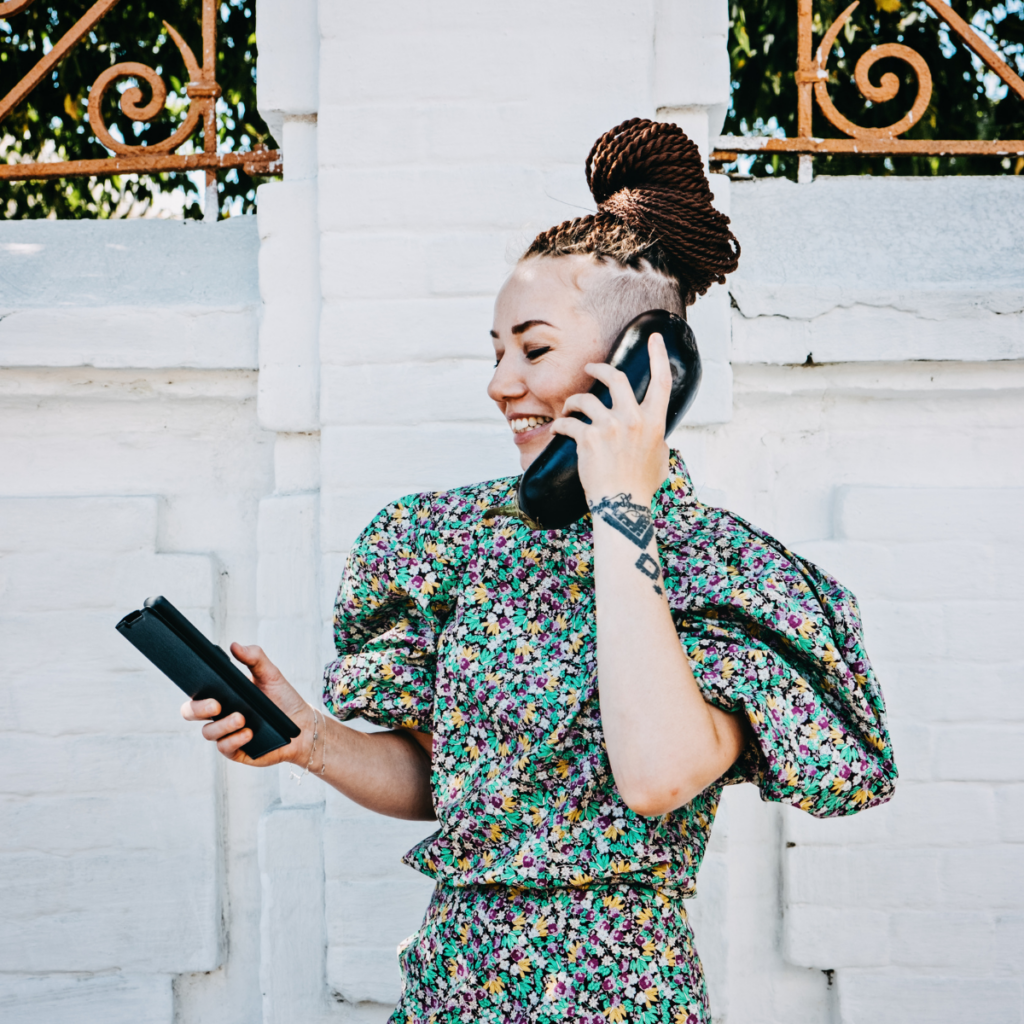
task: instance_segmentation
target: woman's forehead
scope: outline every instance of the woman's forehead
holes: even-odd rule
[[[587,256],[568,256],[555,258],[545,257],[527,259],[518,264],[506,281],[497,297],[494,314],[495,330],[508,332],[514,326],[532,320],[543,320],[558,326],[559,320],[576,319],[582,312],[579,307],[581,292],[587,286],[589,274],[598,269]]]

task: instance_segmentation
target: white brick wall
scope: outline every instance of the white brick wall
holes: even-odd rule
[[[1005,835],[1024,774],[1024,731],[1019,698],[1021,663],[1016,622],[1024,535],[1024,488],[990,489],[846,488],[837,507],[837,541],[804,545],[806,555],[850,582],[859,594],[869,636],[889,639],[871,649],[885,680],[904,783],[895,801],[871,815],[815,825],[797,814],[785,814],[785,947],[794,962],[839,971],[839,1005],[845,1021],[954,1021],[968,1019],[1019,1019],[1022,994],[1020,977],[1000,979],[999,961],[1021,963],[1020,926],[1024,866],[1019,845]],[[916,1005],[880,997],[882,991],[924,992],[939,975],[943,978],[943,999],[926,998]],[[979,1018],[978,979],[986,979],[985,1017]],[[908,628],[908,609],[919,624]]]
[[[0,259],[7,261],[0,297],[3,309],[36,317],[31,347],[19,350],[0,339],[0,772],[0,1019],[14,1021],[251,1021],[259,1015],[258,877],[255,870],[255,829],[272,781],[227,770],[178,712],[184,696],[113,630],[117,620],[151,594],[163,592],[218,641],[256,638],[256,512],[258,499],[272,487],[272,447],[256,425],[257,231],[252,218],[216,226],[163,224],[6,224],[0,235]],[[98,349],[84,332],[67,331],[61,317],[112,327]],[[239,326],[202,333],[223,314]],[[155,319],[164,325],[156,335],[145,326]]]
[[[178,693],[112,632],[114,621],[161,587],[221,641],[258,639],[312,700],[329,650],[329,607],[351,539],[388,499],[418,488],[451,486],[518,470],[503,424],[486,402],[491,301],[533,231],[590,208],[581,163],[596,135],[635,114],[678,121],[706,152],[729,99],[724,0],[491,4],[259,0],[260,106],[285,154],[285,179],[261,189],[259,224],[6,224],[0,234],[0,709],[2,716],[0,1015],[4,1021],[383,1022],[398,991],[395,945],[417,927],[431,887],[398,860],[431,826],[382,820],[285,772],[250,772],[219,762],[177,717]],[[1019,189],[1009,179],[827,180],[806,186],[714,180],[717,204],[731,212],[745,255],[728,289],[716,287],[691,313],[706,364],[701,399],[676,437],[705,500],[728,505],[836,573],[862,598],[869,647],[890,702],[901,784],[892,805],[845,821],[822,822],[760,802],[750,786],[728,791],[690,910],[719,1024],[801,1024],[975,1020],[1021,1023],[1024,926],[1018,849],[1024,838],[1021,659],[1016,649],[1024,436]]]

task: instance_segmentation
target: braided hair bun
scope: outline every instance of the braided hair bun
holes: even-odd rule
[[[684,307],[716,282],[724,283],[725,275],[737,268],[741,247],[729,229],[729,219],[712,206],[712,195],[698,149],[676,124],[633,118],[608,131],[596,141],[586,161],[587,182],[598,207],[597,214],[567,221],[539,234],[523,257],[586,254],[615,260],[618,264],[640,269],[644,262],[677,281]]]

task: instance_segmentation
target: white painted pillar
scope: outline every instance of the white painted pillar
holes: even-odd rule
[[[258,417],[262,426],[275,432],[275,491],[260,502],[258,540],[258,586],[259,642],[293,684],[314,706],[318,706],[322,669],[321,642],[319,510],[320,471],[319,366],[320,291],[317,186],[317,139],[319,32],[316,0],[257,0],[257,41],[259,48],[258,104],[283,153],[284,180],[260,186],[258,198],[262,316],[259,340]],[[297,785],[291,765],[279,768],[279,800],[262,816],[259,833],[261,880],[261,977],[264,1022],[319,1021],[334,1018],[325,980],[324,877],[321,839],[324,785],[312,777]]]
[[[723,126],[730,95],[730,67],[728,51],[729,8],[727,0],[656,0],[654,73],[653,78],[654,100],[658,119],[678,124],[697,145],[707,166],[709,153]],[[731,316],[727,286],[713,285],[706,295],[698,299],[690,311],[689,320],[697,338],[703,362],[703,378],[698,396],[684,423],[690,426],[726,422],[732,418],[732,372],[730,362]],[[710,177],[716,207],[728,215],[730,178],[717,174]]]

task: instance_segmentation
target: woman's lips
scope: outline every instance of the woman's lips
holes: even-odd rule
[[[509,422],[515,443],[519,445],[527,444],[545,432],[552,421],[552,417],[546,416],[524,416],[520,417],[510,417]]]

